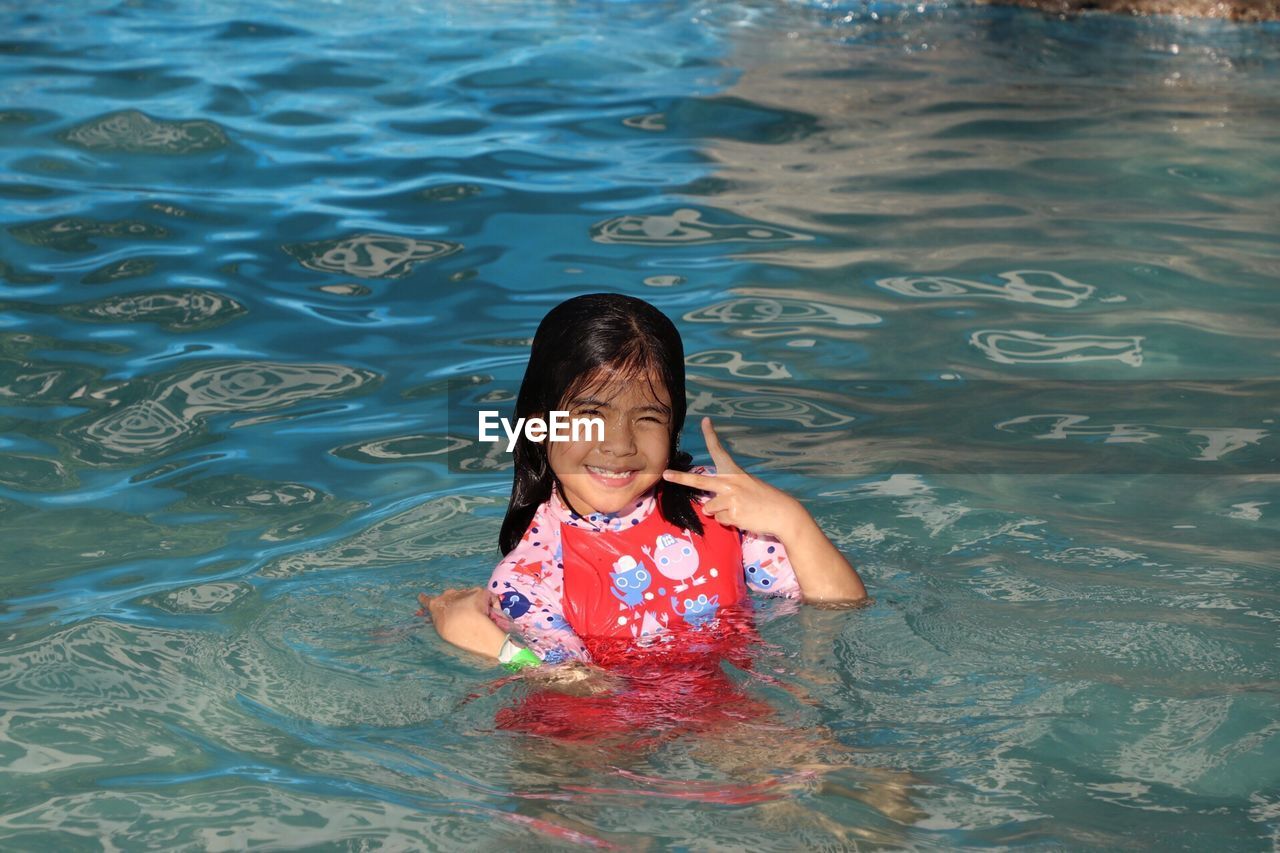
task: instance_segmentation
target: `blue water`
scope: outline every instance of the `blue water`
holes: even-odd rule
[[[1270,849],[1280,842],[1277,347],[1280,336],[1280,29],[1168,18],[1055,18],[1008,9],[885,3],[140,3],[0,8],[0,846],[6,849],[615,847],[793,849],[799,846]],[[480,583],[491,569],[510,476],[500,455],[468,441],[448,391],[518,381],[537,320],[562,298],[601,289],[644,296],[678,321],[689,357],[691,413],[713,415],[741,464],[798,495],[860,569],[875,603],[856,612],[762,606],[763,647],[752,670],[730,674],[776,715],[715,736],[687,735],[656,750],[556,746],[493,728],[527,688],[447,648],[414,616],[416,591]]]

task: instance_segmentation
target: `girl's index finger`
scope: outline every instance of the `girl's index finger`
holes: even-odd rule
[[[668,469],[663,472],[663,478],[668,481],[703,491],[713,493],[717,491],[716,478],[712,476]]]
[[[702,422],[702,429],[707,447],[718,472],[736,472],[741,470],[720,441],[715,431],[710,417],[703,417]]]

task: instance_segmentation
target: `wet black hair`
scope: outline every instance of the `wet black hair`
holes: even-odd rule
[[[515,418],[546,417],[550,411],[563,409],[566,401],[590,388],[621,380],[661,382],[671,398],[669,466],[673,470],[688,471],[693,457],[677,448],[687,409],[683,344],[674,323],[654,306],[638,298],[613,293],[596,293],[569,298],[548,312],[537,329],[516,405]],[[498,542],[504,556],[518,544],[540,504],[549,499],[554,488],[560,487],[548,460],[547,442],[532,442],[521,432],[514,447],[514,473],[511,497]],[[694,489],[660,480],[657,486],[657,505],[663,519],[701,535],[704,529],[692,503]]]

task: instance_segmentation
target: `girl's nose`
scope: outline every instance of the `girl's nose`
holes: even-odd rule
[[[630,425],[625,418],[620,418],[611,423],[606,423],[604,434],[604,440],[601,445],[604,450],[616,456],[628,456],[635,452],[634,436]]]

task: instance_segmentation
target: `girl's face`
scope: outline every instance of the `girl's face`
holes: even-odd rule
[[[612,381],[573,396],[562,406],[575,418],[600,418],[605,422],[603,441],[547,442],[549,464],[573,510],[582,513],[617,513],[629,507],[658,482],[670,459],[671,399],[659,379],[633,379]]]

